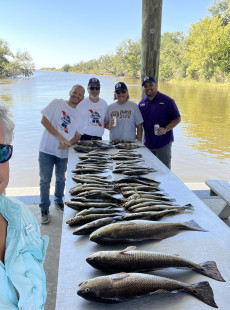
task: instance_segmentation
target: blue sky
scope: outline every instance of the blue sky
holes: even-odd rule
[[[97,58],[102,55],[114,53],[119,44],[128,39],[136,40],[141,38],[141,20],[142,0],[96,0],[98,1],[87,0],[0,0],[0,39],[7,41],[12,52],[17,50],[28,51],[33,58],[36,68],[47,67],[54,67],[59,68],[66,64],[72,65],[79,62]],[[163,0],[162,25],[162,33],[180,31],[187,33],[190,25],[195,23],[209,14],[207,7],[213,4],[213,0]]]

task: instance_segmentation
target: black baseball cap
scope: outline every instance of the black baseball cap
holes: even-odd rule
[[[142,86],[144,86],[144,83],[147,82],[156,83],[156,81],[153,77],[149,76],[145,76],[142,82]]]
[[[94,77],[90,79],[88,83],[88,86],[94,85],[95,84],[100,86],[100,81],[96,78]]]

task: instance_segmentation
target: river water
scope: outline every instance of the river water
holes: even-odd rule
[[[182,116],[182,122],[174,129],[175,141],[173,145],[172,171],[185,183],[198,182],[203,182],[207,179],[224,179],[229,180],[230,174],[230,89],[210,86],[177,85],[164,82],[159,82],[159,90],[173,98],[177,104]],[[38,161],[38,148],[43,129],[40,123],[41,117],[40,111],[54,98],[68,99],[69,91],[74,84],[82,84],[85,88],[91,75],[44,71],[36,71],[34,75],[28,79],[19,78],[15,79],[0,79],[0,100],[10,107],[13,114],[16,125],[15,137],[13,142],[14,148],[14,153],[10,163],[10,178],[9,187],[26,187],[39,186]],[[131,100],[136,102],[140,101],[140,81],[135,79],[103,76],[97,76],[101,82],[101,97],[110,104],[113,100],[114,85],[119,81],[124,81],[128,87]],[[106,131],[102,139],[108,139],[108,131]]]

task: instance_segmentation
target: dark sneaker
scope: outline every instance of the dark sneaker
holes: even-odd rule
[[[63,212],[64,210],[64,203],[58,203],[56,205],[55,203],[55,207],[60,211]]]
[[[48,224],[50,221],[50,217],[49,210],[43,210],[45,211],[41,211],[41,224]]]

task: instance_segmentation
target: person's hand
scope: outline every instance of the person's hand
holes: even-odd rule
[[[67,149],[71,146],[70,142],[63,137],[62,137],[58,140],[60,141],[60,145],[59,145],[58,149]]]
[[[114,125],[114,118],[111,118],[111,119],[108,126],[109,127],[109,131]]]
[[[160,136],[166,134],[167,130],[165,127],[160,127],[157,132],[157,135]]]

